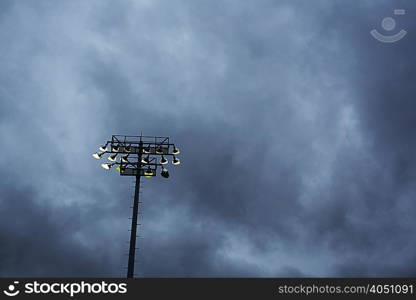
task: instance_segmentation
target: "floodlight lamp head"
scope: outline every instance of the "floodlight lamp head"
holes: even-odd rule
[[[97,152],[97,153],[92,154],[92,157],[96,159],[99,159],[103,156],[104,152],[100,153]]]
[[[148,154],[150,153],[150,146],[147,146],[143,148],[143,153]]]
[[[160,145],[157,149],[156,147],[156,154],[163,154],[163,149]]]
[[[115,161],[118,153],[117,153],[115,154],[114,154],[108,157],[108,160],[111,161]]]
[[[160,164],[164,165],[168,163],[168,160],[162,155],[162,156],[160,160]]]
[[[173,157],[172,164],[175,165],[180,165],[180,160],[174,156]]]
[[[110,168],[114,165],[112,164],[103,163],[102,162],[101,167],[107,170],[112,169]]]
[[[113,146],[112,148],[112,152],[118,152],[119,150],[119,146],[115,145],[117,146]]]
[[[99,150],[104,152],[108,150],[107,144],[100,146]]]
[[[172,154],[173,153],[175,155],[176,155],[180,154],[180,150],[174,146]]]
[[[167,178],[169,178],[169,173],[167,169],[163,167],[162,168],[161,173],[160,173],[162,177]]]
[[[128,146],[124,147],[124,152],[129,153],[131,152],[131,146]]]
[[[121,161],[125,163],[126,163],[130,162],[128,160],[129,155],[124,155],[126,156],[122,156]]]
[[[149,167],[146,171],[145,169],[144,175],[146,178],[150,178],[154,175],[153,170]]]
[[[119,166],[115,169],[121,173],[123,173],[124,172],[126,168],[123,166]]]
[[[147,157],[143,157],[141,161],[143,164],[149,164],[150,160],[150,156],[148,155]]]

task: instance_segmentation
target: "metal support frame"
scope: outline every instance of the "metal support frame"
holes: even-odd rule
[[[115,165],[121,176],[135,176],[135,187],[132,216],[129,252],[127,274],[127,278],[134,278],[135,259],[139,205],[139,199],[141,179],[142,176],[149,177],[154,177],[159,167],[163,168],[163,164],[157,161],[159,156],[173,156],[175,160],[178,153],[174,153],[177,149],[173,143],[170,143],[169,137],[143,136],[112,135],[112,138],[105,143],[103,151],[92,155],[99,160],[106,153],[116,157],[112,163],[101,165],[107,169],[111,169]],[[117,161],[117,155],[122,155],[126,160]],[[149,159],[148,163],[143,163],[142,160],[145,157]]]

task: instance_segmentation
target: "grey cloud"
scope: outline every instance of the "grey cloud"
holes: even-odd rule
[[[413,128],[415,118],[413,101],[414,44],[410,35],[398,44],[386,45],[373,41],[368,32],[394,8],[389,1],[298,1],[210,1],[149,1],[127,2],[117,5],[104,1],[42,2],[37,6],[28,1],[12,4],[1,16],[0,125],[1,146],[8,159],[1,163],[1,176],[8,179],[1,185],[0,276],[123,276],[126,257],[132,187],[131,180],[102,172],[90,154],[112,134],[143,134],[169,135],[182,149],[182,165],[178,168],[170,167],[172,178],[144,182],[137,271],[138,276],[300,276],[413,276],[414,181],[415,173]],[[403,1],[394,4],[406,8],[409,13],[399,24],[411,31],[415,26],[410,15],[413,4]]]

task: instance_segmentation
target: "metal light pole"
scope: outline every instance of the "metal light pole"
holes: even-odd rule
[[[131,224],[129,253],[128,264],[127,278],[133,278],[134,276],[135,257],[136,243],[137,225],[139,205],[140,180],[141,177],[140,174],[136,174],[135,189],[133,207],[132,222]],[[141,153],[138,156],[138,161],[141,162],[142,158],[142,151],[138,151]],[[143,149],[142,148],[142,143],[139,144],[139,150]]]
[[[128,264],[127,278],[133,278],[134,274],[137,226],[139,203],[140,182],[142,176],[149,178],[155,177],[159,166],[161,170],[160,175],[165,178],[169,178],[169,172],[164,166],[169,162],[165,157],[173,156],[172,163],[179,166],[180,162],[176,156],[180,153],[178,148],[176,148],[174,144],[169,142],[169,137],[113,135],[112,139],[99,148],[100,152],[94,153],[92,156],[97,159],[101,159],[106,154],[111,154],[106,158],[112,163],[102,163],[101,166],[105,169],[109,170],[115,166],[115,169],[120,172],[120,176],[135,176],[136,180],[133,207]],[[122,158],[118,161],[119,153]]]

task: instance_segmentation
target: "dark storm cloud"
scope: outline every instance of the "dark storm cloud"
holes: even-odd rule
[[[144,181],[137,275],[149,276],[414,276],[414,213],[415,144],[411,134],[416,121],[412,99],[414,70],[411,2],[367,1],[317,1],[210,1],[148,1],[126,2],[115,7],[111,2],[40,2],[40,7],[28,2],[11,5],[1,17],[1,117],[0,135],[7,160],[2,163],[1,178],[7,178],[1,187],[0,276],[122,276],[126,258],[132,186],[130,180],[101,172],[98,162],[90,159],[90,153],[112,134],[146,134],[169,135],[182,149],[182,166],[171,168],[172,180]],[[405,8],[409,12],[398,25],[406,27],[410,35],[399,43],[386,45],[373,40],[368,32],[395,8]]]
[[[106,243],[116,240],[101,233],[96,223],[95,214],[103,214],[103,210],[96,206],[92,209],[89,205],[81,208],[76,205],[71,205],[64,208],[57,208],[50,205],[36,203],[35,199],[40,196],[33,190],[20,186],[19,191],[2,184],[3,195],[7,195],[8,201],[0,206],[2,217],[2,231],[0,236],[2,243],[0,254],[0,262],[3,276],[78,276],[82,274],[86,276],[114,276],[114,269],[118,268],[113,259],[103,265],[102,261],[113,256],[112,250],[105,247]],[[91,243],[89,237],[92,235],[97,236],[97,232],[101,239],[100,243]],[[80,228],[87,224],[89,224],[89,228]],[[87,239],[82,235],[87,232]]]

